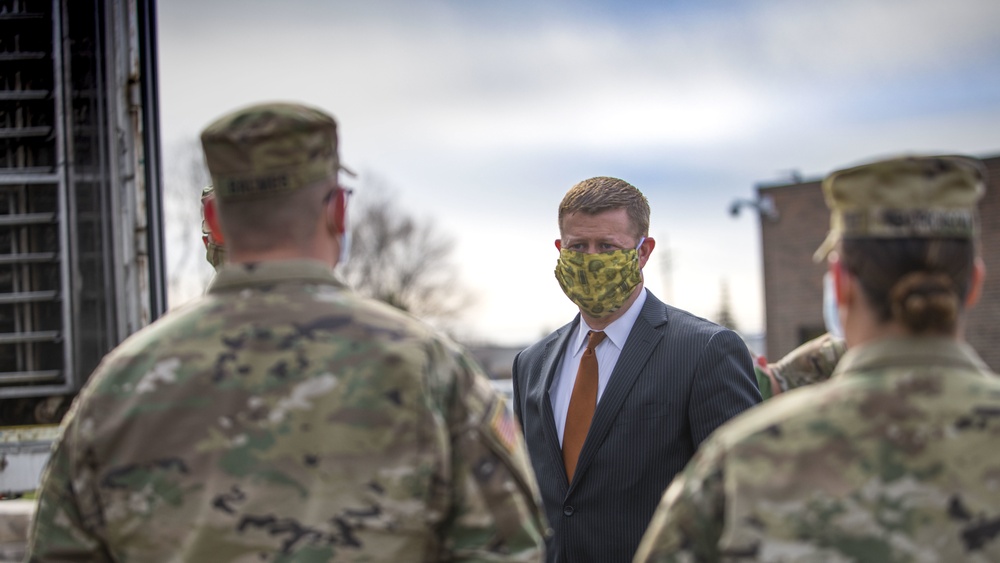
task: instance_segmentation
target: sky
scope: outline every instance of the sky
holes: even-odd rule
[[[177,172],[201,130],[217,117],[239,107],[265,101],[296,101],[323,108],[338,119],[342,161],[361,174],[352,184],[362,190],[369,184],[387,185],[402,209],[456,242],[452,257],[460,281],[477,299],[459,321],[463,341],[525,346],[571,320],[577,309],[562,293],[555,278],[558,202],[573,184],[596,175],[625,179],[646,194],[652,208],[650,235],[658,243],[644,271],[646,287],[660,299],[705,318],[717,317],[725,290],[739,331],[752,336],[765,330],[759,216],[747,208],[735,218],[728,210],[735,200],[755,198],[757,185],[789,182],[794,173],[808,180],[869,159],[902,153],[962,153],[985,157],[1000,154],[1000,3],[995,0],[743,0],[535,1],[475,2],[467,0],[239,0],[168,0],[158,4],[160,115],[167,190],[181,190],[196,202],[200,189]],[[196,296],[212,273],[207,263],[178,258],[180,223],[191,220],[167,208],[168,264],[189,281],[170,292],[171,306]]]

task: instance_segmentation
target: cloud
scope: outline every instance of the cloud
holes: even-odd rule
[[[538,325],[552,326],[567,317],[566,304],[551,276],[556,205],[567,188],[590,175],[618,175],[644,189],[653,204],[655,236],[669,238],[675,265],[670,285],[679,305],[708,316],[715,311],[722,279],[727,279],[738,321],[745,327],[762,326],[758,232],[752,216],[733,220],[725,211],[732,198],[752,196],[754,183],[784,177],[793,168],[812,178],[866,156],[906,150],[984,152],[1000,149],[991,124],[1000,122],[1000,4],[994,0],[870,0],[715,2],[638,0],[630,3],[600,1],[504,2],[377,0],[358,2],[309,0],[220,2],[171,1],[159,4],[164,146],[194,135],[213,118],[237,106],[266,99],[295,99],[325,107],[340,119],[345,161],[378,173],[400,192],[400,200],[419,216],[436,215],[443,230],[460,238],[455,260],[464,266],[464,277],[488,296],[476,323],[536,335]],[[497,253],[513,252],[525,263],[523,275],[494,283],[491,265]],[[663,272],[649,272],[654,291],[668,290]]]
[[[175,64],[166,52],[163,57],[175,77],[182,72],[202,87],[187,93],[218,114],[234,104],[267,98],[316,96],[348,123],[363,123],[357,133],[363,142],[406,145],[431,138],[453,150],[531,150],[556,144],[584,149],[606,146],[629,148],[649,144],[709,143],[744,138],[779,123],[792,123],[821,106],[842,111],[848,100],[914,75],[941,73],[948,65],[981,66],[995,63],[1000,41],[991,22],[1000,21],[1000,4],[983,0],[963,0],[958,3],[842,0],[827,3],[761,2],[732,14],[709,9],[672,16],[668,3],[655,9],[646,24],[621,25],[613,19],[584,20],[526,8],[527,3],[514,3],[508,10],[523,17],[502,17],[492,10],[486,16],[457,2],[403,3],[377,2],[367,9],[348,9],[337,3],[293,2],[281,10],[242,9],[237,24],[205,28],[203,38],[185,26],[188,39],[170,41],[189,50]]]

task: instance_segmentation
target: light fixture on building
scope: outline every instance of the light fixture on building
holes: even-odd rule
[[[772,198],[768,196],[762,196],[755,200],[745,199],[737,199],[730,204],[729,211],[732,217],[738,217],[743,207],[750,207],[756,209],[759,214],[762,218],[773,222],[779,220],[779,213]]]

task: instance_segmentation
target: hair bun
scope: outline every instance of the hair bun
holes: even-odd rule
[[[904,276],[894,285],[889,294],[893,318],[907,326],[914,334],[933,333],[948,333],[953,331],[957,322],[959,307],[959,299],[952,281],[948,275],[942,273],[920,272],[913,272]]]

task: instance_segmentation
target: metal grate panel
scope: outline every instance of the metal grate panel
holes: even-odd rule
[[[63,149],[61,129],[58,125],[62,121],[59,63],[61,59],[57,30],[59,26],[55,1],[49,0],[7,0],[0,11],[0,43],[4,48],[0,56],[0,392],[12,385],[48,384],[67,385],[67,361],[71,354],[67,332],[69,306],[64,300],[69,285],[64,236],[66,179],[57,166]]]

